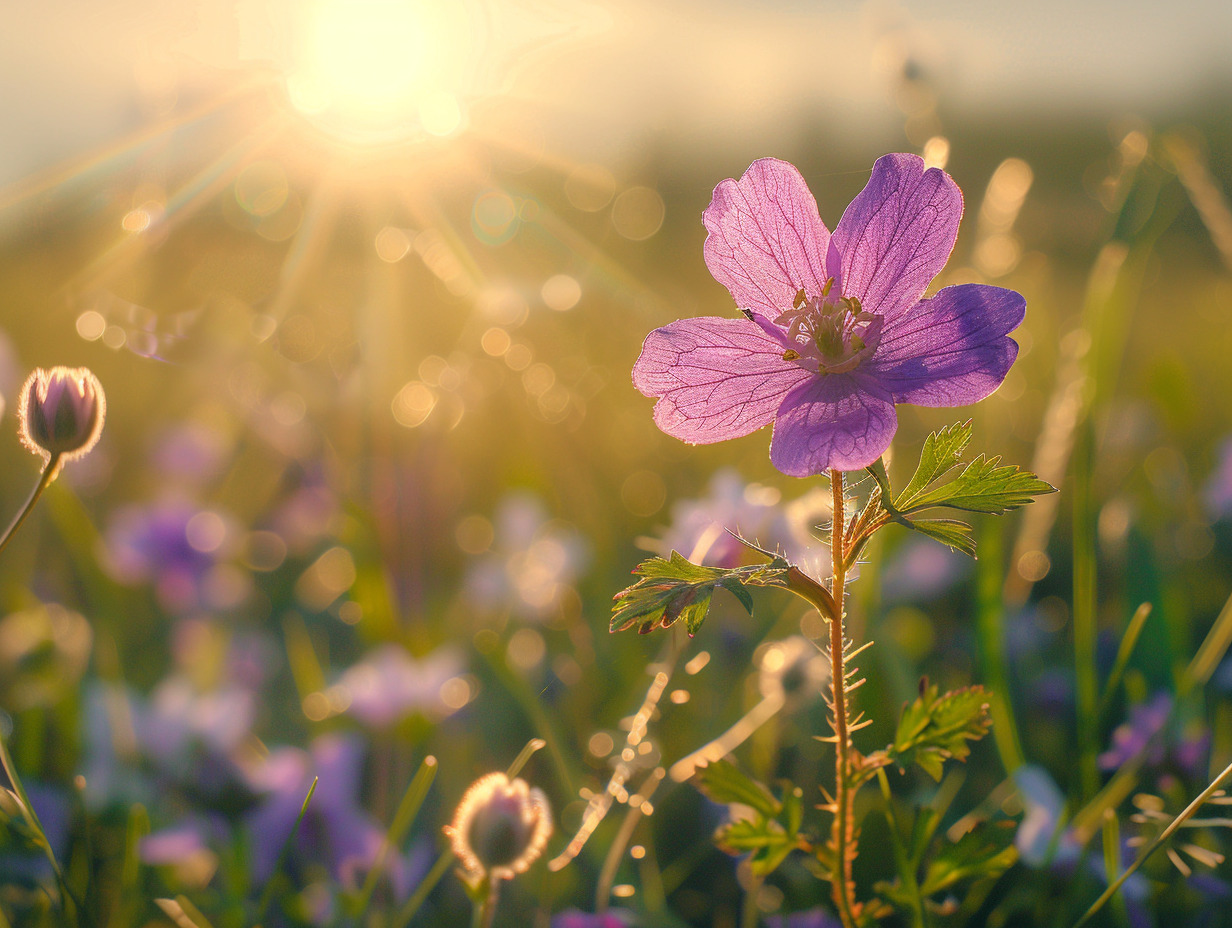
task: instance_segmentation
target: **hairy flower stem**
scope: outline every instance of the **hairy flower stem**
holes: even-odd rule
[[[47,461],[38,481],[26,503],[14,518],[8,528],[0,538],[0,553],[4,550],[32,510],[44,491],[55,479],[58,474],[61,461],[61,455],[53,453]]]
[[[845,539],[845,490],[843,472],[831,469],[830,474],[833,505],[831,533],[833,617],[830,622],[830,644],[833,723],[836,751],[836,773],[832,835],[835,872],[831,879],[833,897],[844,928],[855,928],[857,906],[852,871],[856,850],[854,827],[854,791],[850,789],[850,738],[848,727],[845,680],[843,611],[846,564]]]

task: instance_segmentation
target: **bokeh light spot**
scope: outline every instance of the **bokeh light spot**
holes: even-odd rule
[[[260,219],[255,228],[258,235],[267,241],[276,243],[289,240],[298,232],[304,217],[303,205],[298,195],[292,192],[288,196],[283,206],[273,213]]]
[[[243,210],[256,217],[268,217],[280,210],[287,201],[289,193],[289,186],[285,171],[279,162],[267,160],[255,162],[244,168],[237,177],[234,185],[236,200]]]
[[[510,662],[521,670],[528,670],[532,669],[542,662],[546,652],[546,645],[542,636],[536,630],[528,628],[518,629],[510,639],[507,650]]]
[[[414,429],[425,422],[436,406],[437,398],[433,389],[420,381],[412,381],[404,385],[395,396],[391,406],[394,418],[401,426]]]
[[[280,535],[272,531],[258,530],[248,533],[244,540],[242,552],[242,559],[245,566],[252,570],[266,572],[277,569],[285,560],[287,553],[287,545]]]
[[[479,240],[490,245],[502,244],[512,238],[517,229],[517,208],[512,198],[502,191],[489,191],[482,194],[476,199],[472,212],[472,229]]]
[[[122,228],[126,231],[134,233],[144,232],[150,225],[152,220],[150,212],[143,208],[135,208],[126,213],[121,222]]]
[[[507,366],[512,370],[517,371],[525,370],[531,363],[533,359],[533,354],[529,346],[523,343],[518,343],[510,346],[504,355]]]
[[[208,553],[218,550],[222,545],[226,536],[226,525],[223,519],[216,513],[209,511],[203,511],[193,516],[188,522],[185,529],[185,536],[190,546],[199,552]]]
[[[103,337],[107,325],[105,317],[96,311],[89,310],[79,315],[76,321],[76,330],[83,339],[90,341],[95,341]]]
[[[503,328],[494,327],[486,330],[481,339],[481,346],[485,353],[493,357],[498,357],[504,354],[509,348],[511,344],[511,339],[508,333]]]
[[[597,212],[609,204],[615,194],[616,182],[612,173],[602,166],[595,164],[584,164],[574,169],[565,180],[564,189],[569,202],[577,209],[588,212]]]
[[[465,677],[454,677],[445,681],[440,688],[438,694],[443,705],[450,710],[456,710],[465,706],[472,698],[472,686]]]
[[[631,474],[622,483],[620,493],[622,503],[631,514],[640,517],[648,517],[659,511],[666,501],[666,486],[662,478],[658,474],[648,470],[639,470]]]
[[[612,206],[612,223],[616,230],[622,237],[634,241],[643,241],[653,236],[662,226],[665,216],[665,206],[662,197],[654,189],[643,186],[635,186],[621,193]]]
[[[572,309],[580,301],[582,294],[581,286],[574,277],[564,274],[558,274],[548,279],[541,289],[541,296],[545,305],[549,308],[559,312],[563,312]]]
[[[404,230],[391,226],[385,226],[376,235],[374,244],[377,255],[383,261],[390,263],[395,263],[401,260],[409,253],[412,244],[410,239]]]

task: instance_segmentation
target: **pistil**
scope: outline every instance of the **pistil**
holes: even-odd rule
[[[882,316],[863,311],[860,299],[853,297],[841,297],[832,300],[829,295],[833,282],[832,277],[826,283],[819,297],[809,297],[803,288],[796,295],[792,308],[774,320],[777,325],[786,326],[788,338],[799,345],[785,350],[783,360],[796,361],[808,357],[816,363],[818,373],[838,373],[853,370],[877,348],[882,328]]]

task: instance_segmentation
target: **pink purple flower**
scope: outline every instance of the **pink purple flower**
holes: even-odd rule
[[[445,646],[418,660],[398,644],[385,644],[369,653],[358,663],[347,669],[337,681],[349,700],[347,712],[367,725],[378,728],[388,727],[418,711],[435,720],[448,715],[454,710],[442,700],[441,689],[448,681],[465,670],[461,655],[451,647]]]
[[[295,832],[287,865],[293,870],[309,862],[325,863],[336,879],[347,889],[356,890],[379,853],[385,835],[359,804],[364,758],[363,743],[358,738],[327,734],[313,741],[310,753],[293,748],[279,748],[272,751],[262,767],[254,772],[254,784],[266,793],[263,803],[248,816],[252,853],[250,859],[255,882],[259,885],[270,878],[293,828]],[[401,899],[409,894],[412,875],[402,855],[394,854],[388,862],[387,873],[396,898]],[[319,778],[317,788],[298,829],[295,824],[314,777]]]
[[[28,449],[48,460],[54,457],[72,460],[85,456],[97,442],[103,426],[106,408],[105,395],[97,378],[89,369],[58,366],[48,369],[36,368],[25,382],[18,400],[21,440]]]
[[[730,291],[745,318],[702,317],[674,322],[649,334],[633,372],[633,383],[643,394],[658,398],[654,420],[665,432],[690,443],[710,443],[743,436],[774,422],[770,459],[785,474],[804,477],[831,469],[856,470],[873,463],[887,448],[897,428],[896,403],[957,407],[984,399],[1000,385],[1019,350],[1008,334],[1024,319],[1025,299],[1014,291],[981,284],[951,285],[925,300],[922,295],[950,257],[963,210],[961,191],[948,175],[910,154],[889,154],[877,160],[868,184],[848,207],[832,235],[821,221],[814,198],[796,168],[775,158],[755,161],[740,179],[720,182],[702,219],[709,233],[703,251],[711,274]]]
[[[830,569],[817,554],[817,541],[810,530],[830,519],[830,501],[828,493],[817,488],[784,505],[780,492],[774,488],[744,481],[734,469],[722,469],[711,478],[707,494],[701,498],[679,500],[671,508],[672,522],[652,549],[663,556],[674,550],[695,561],[712,566],[733,568],[757,560],[732,532],[768,549],[780,551],[794,564],[806,566],[814,574],[823,577]]]

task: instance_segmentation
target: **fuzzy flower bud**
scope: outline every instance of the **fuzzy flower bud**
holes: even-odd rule
[[[540,855],[553,830],[550,807],[541,789],[531,789],[521,778],[510,781],[504,773],[496,772],[476,780],[465,794],[456,811],[452,823],[444,829],[451,841],[454,853],[468,872],[477,877],[487,876],[492,879],[508,879],[527,870]]]
[[[48,460],[54,455],[64,460],[78,459],[89,452],[98,440],[104,423],[106,404],[103,390],[96,376],[86,368],[71,368],[57,366],[48,370],[37,367],[25,382],[19,395],[18,408],[21,441],[28,449]]]

